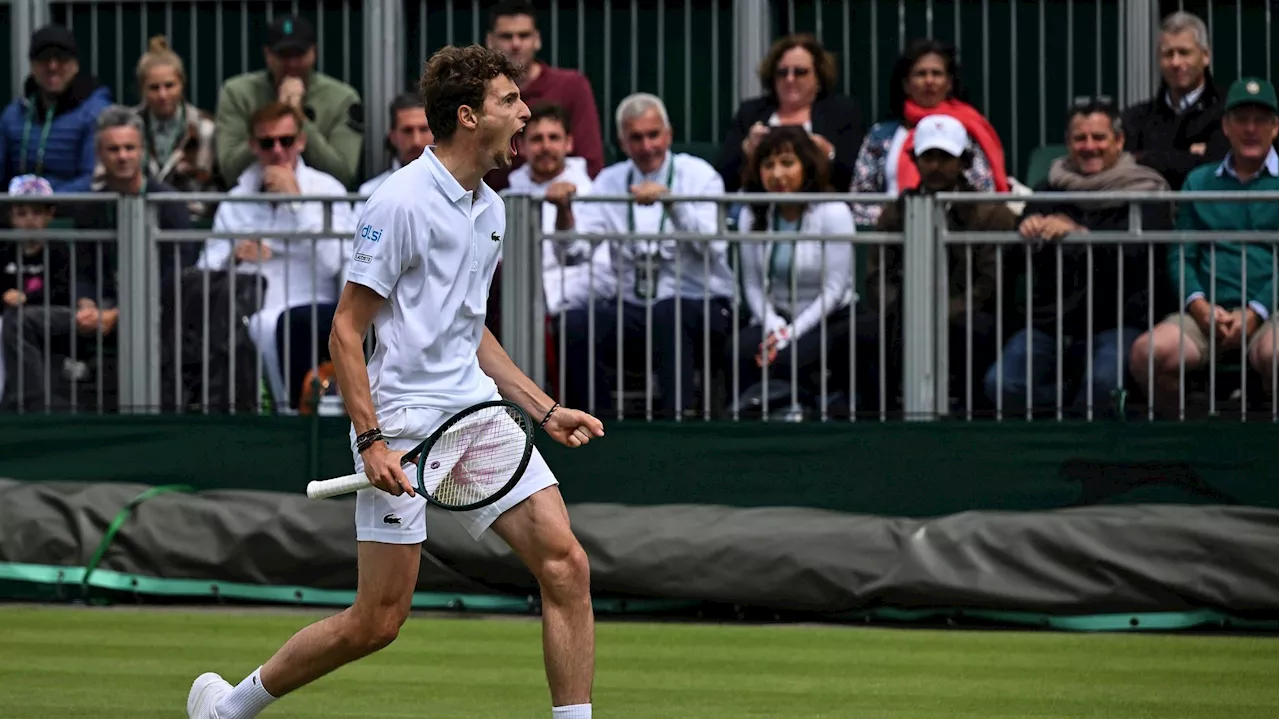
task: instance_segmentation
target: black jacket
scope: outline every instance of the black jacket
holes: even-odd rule
[[[815,100],[811,108],[812,133],[823,137],[831,143],[836,154],[830,175],[830,184],[836,192],[845,192],[851,187],[854,166],[865,132],[858,103],[852,98],[841,94],[830,94]],[[743,156],[741,146],[751,127],[757,122],[768,124],[769,117],[777,110],[777,106],[769,95],[744,101],[732,119],[715,166],[724,181],[726,192],[737,192],[742,185]]]
[[[41,248],[30,254],[24,253],[22,243],[12,242],[0,242],[0,296],[14,288],[26,294],[26,305],[31,306],[42,304],[47,300],[52,306],[71,306],[72,279],[70,274],[71,262],[71,250],[66,242],[56,241],[46,241]]]
[[[1088,248],[1085,244],[1063,243],[1061,268],[1063,333],[1066,338],[1084,339],[1089,327],[1089,294],[1093,297],[1092,332],[1096,333],[1117,328],[1117,313],[1123,307],[1124,326],[1142,329],[1148,327],[1148,309],[1152,311],[1156,322],[1173,309],[1168,302],[1174,294],[1168,290],[1164,245],[1133,243],[1092,245],[1092,274],[1089,270]],[[1025,267],[1024,252],[1031,252],[1032,286],[1029,301],[1032,323],[1036,329],[1052,334],[1056,332],[1059,271],[1055,244],[1042,243],[1016,247],[1009,258],[1014,272],[1022,272]],[[1126,231],[1129,227],[1129,209],[1127,205],[1107,207],[1076,205],[1049,201],[1040,203],[1028,202],[1022,216],[1062,214],[1092,231]],[[1144,204],[1141,227],[1146,230],[1171,230],[1173,225],[1172,207],[1166,204]],[[1036,187],[1035,192],[1064,192],[1045,181]],[[1154,286],[1148,287],[1148,261],[1154,261]],[[1122,256],[1123,272],[1119,271]]]
[[[1125,150],[1134,154],[1139,162],[1161,173],[1174,191],[1180,189],[1189,171],[1203,164],[1220,162],[1231,149],[1221,127],[1225,97],[1214,84],[1211,73],[1206,71],[1204,91],[1194,104],[1179,116],[1166,101],[1167,85],[1162,81],[1154,97],[1148,101],[1132,106],[1123,113],[1123,125],[1126,138]],[[1205,144],[1204,155],[1195,155],[1190,152],[1191,145]]]
[[[77,242],[76,246],[77,268],[75,283],[76,299],[90,299],[104,308],[115,307],[118,297],[118,255],[115,242]],[[117,227],[116,208],[115,203],[76,203],[72,213],[73,225],[79,229],[112,229]],[[185,230],[191,228],[189,211],[185,203],[169,202],[158,206],[158,228],[165,230]],[[162,288],[171,288],[174,280],[174,243],[165,242],[160,244],[159,267]],[[179,260],[182,269],[193,265],[198,256],[200,243],[180,243]],[[145,188],[148,193],[171,193],[176,191],[167,184],[148,177]],[[171,297],[172,289],[163,298]]]

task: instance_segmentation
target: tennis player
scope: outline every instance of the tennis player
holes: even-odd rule
[[[277,699],[392,643],[407,616],[419,572],[420,545],[426,538],[425,502],[415,494],[400,457],[453,414],[477,402],[504,397],[521,405],[555,440],[574,448],[604,435],[601,421],[583,412],[559,406],[517,368],[484,324],[487,293],[506,231],[504,201],[480,179],[492,169],[509,169],[516,153],[515,141],[530,115],[514,81],[519,70],[499,52],[473,46],[441,49],[425,65],[420,88],[436,144],[393,175],[371,196],[360,218],[350,271],[334,317],[330,346],[342,395],[350,417],[356,471],[363,471],[375,486],[357,493],[358,588],[354,606],[299,631],[274,656],[234,687],[217,674],[205,673],[194,681],[186,703],[189,719],[251,719]],[[491,528],[525,562],[539,583],[543,602],[544,659],[555,719],[590,719],[594,663],[594,631],[587,557],[570,529],[568,515],[554,475],[536,450],[515,489],[491,506],[456,515],[475,539]],[[366,369],[362,346],[369,325],[376,327],[377,346]]]

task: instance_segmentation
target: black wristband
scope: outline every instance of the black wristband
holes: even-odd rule
[[[545,428],[545,426],[548,422],[556,409],[560,408],[561,405],[557,402],[550,408],[540,423],[540,427]]]
[[[376,427],[361,434],[356,437],[357,453],[361,454],[376,442],[383,439],[380,429]]]

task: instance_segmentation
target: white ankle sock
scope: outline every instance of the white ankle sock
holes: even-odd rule
[[[218,719],[253,719],[277,698],[269,694],[262,685],[260,678],[260,666],[230,692],[222,697],[215,708]]]
[[[570,705],[553,707],[553,719],[591,719],[592,715],[592,705],[588,703],[584,704]]]

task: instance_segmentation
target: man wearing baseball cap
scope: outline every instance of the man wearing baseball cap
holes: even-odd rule
[[[7,184],[14,176],[31,174],[46,178],[55,191],[75,190],[77,186],[87,187],[95,167],[94,128],[97,115],[112,102],[110,91],[87,73],[79,71],[77,39],[66,27],[49,25],[39,29],[32,35],[29,50],[31,73],[25,82],[22,93],[0,113],[0,180]]]
[[[993,307],[996,289],[996,247],[992,245],[969,245],[972,259],[972,286],[965,283],[968,276],[966,246],[953,243],[948,250],[950,288],[949,343],[952,396],[965,397],[966,377],[978,388],[982,375],[995,357],[996,341]],[[964,176],[972,161],[971,140],[962,122],[948,115],[934,115],[923,118],[916,126],[911,151],[920,175],[920,185],[904,192],[902,196],[946,192],[977,192]],[[900,331],[902,278],[901,254],[895,246],[872,245],[868,255],[866,288],[868,296],[864,306],[871,308],[872,318],[859,322],[860,357],[878,357],[878,319],[873,316],[881,309],[880,278],[884,274],[884,298],[885,327],[890,331]],[[951,231],[1013,231],[1018,220],[1004,203],[958,203],[950,206],[947,213],[948,225]],[[877,222],[876,231],[897,233],[904,231],[903,198],[885,208]],[[901,365],[900,360],[886,358],[890,382]],[[880,368],[870,368],[873,373],[860,379],[878,382]],[[969,333],[973,336],[971,360],[966,350]],[[887,346],[891,352],[902,344],[893,340]],[[975,400],[981,400],[982,392],[974,392]]]
[[[1193,245],[1171,245],[1168,266],[1172,289],[1185,288],[1181,312],[1170,314],[1146,336],[1139,339],[1132,348],[1132,370],[1143,392],[1153,383],[1152,401],[1161,412],[1175,413],[1179,410],[1180,353],[1189,372],[1210,366],[1210,358],[1238,363],[1243,345],[1249,366],[1256,372],[1264,395],[1272,396],[1275,385],[1275,266],[1273,248],[1267,244],[1223,241]],[[1203,165],[1191,172],[1181,190],[1189,192],[1224,191],[1256,191],[1274,194],[1280,187],[1280,159],[1274,146],[1278,131],[1277,91],[1269,81],[1254,76],[1238,79],[1227,92],[1222,127],[1232,149],[1222,162]],[[1280,223],[1274,199],[1250,203],[1179,202],[1176,229],[1211,233],[1237,231],[1278,232]],[[1154,377],[1147,376],[1149,353],[1154,355]]]
[[[306,120],[307,146],[302,158],[307,166],[333,176],[349,188],[356,181],[363,142],[363,109],[359,94],[348,84],[315,70],[317,55],[315,28],[305,17],[287,16],[276,19],[267,29],[264,53],[267,69],[241,74],[226,81],[219,96],[216,114],[218,145],[218,164],[228,186],[236,186],[239,176],[256,161],[250,146],[250,118],[258,109],[275,100],[301,110]]]

